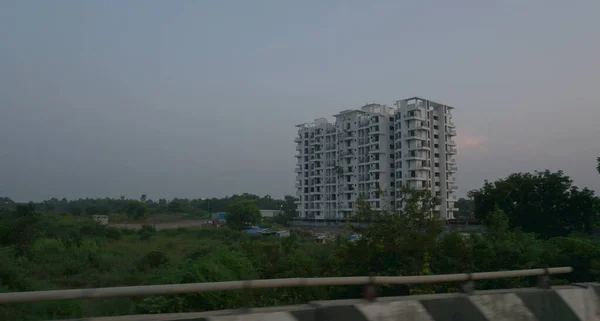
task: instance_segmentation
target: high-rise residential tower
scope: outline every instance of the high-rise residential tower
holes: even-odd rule
[[[396,191],[404,184],[416,189],[427,189],[442,201],[436,208],[436,214],[442,219],[452,219],[456,199],[454,192],[457,188],[455,176],[457,169],[455,158],[457,151],[453,137],[457,135],[451,113],[452,107],[417,97],[397,101],[394,107],[376,104],[369,104],[357,110],[345,110],[337,114],[333,123],[324,118],[317,119],[312,123],[298,125],[298,135],[295,140],[298,162],[295,171],[298,202],[297,212],[300,218],[319,220],[334,220],[347,218],[356,208],[357,199],[361,193],[374,209],[395,209],[400,202]]]

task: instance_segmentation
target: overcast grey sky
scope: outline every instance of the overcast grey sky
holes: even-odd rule
[[[4,0],[0,2],[0,194],[21,201],[61,197],[138,197],[142,192],[153,198],[222,196],[245,192],[278,196],[294,192],[295,125],[371,102],[390,104],[397,100],[416,95],[453,105],[458,133],[460,195],[481,185],[485,179],[495,179],[519,171],[564,169],[578,184],[600,191],[600,179],[594,169],[595,158],[600,155],[600,32],[600,1],[479,1],[321,1],[158,1]]]

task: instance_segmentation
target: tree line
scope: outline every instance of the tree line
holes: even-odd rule
[[[37,212],[46,213],[69,213],[75,215],[108,215],[116,213],[125,213],[132,219],[139,219],[151,214],[187,214],[198,217],[209,218],[211,213],[218,212],[225,212],[230,204],[245,200],[250,201],[263,210],[281,210],[286,216],[291,218],[295,212],[295,197],[287,195],[282,199],[273,198],[269,195],[262,196],[246,193],[220,198],[200,198],[196,199],[176,198],[169,200],[161,198],[156,201],[149,198],[146,194],[142,194],[139,199],[128,199],[123,196],[119,198],[83,198],[72,200],[54,198],[40,202],[31,202]],[[0,197],[0,206],[9,209],[15,209],[18,204],[7,197]]]

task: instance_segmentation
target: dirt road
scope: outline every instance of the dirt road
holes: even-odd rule
[[[109,223],[109,226],[120,228],[131,229],[136,230],[141,229],[143,225],[153,225],[158,230],[182,228],[191,227],[200,227],[208,220],[183,220],[181,221],[169,222],[165,222],[149,223],[151,222],[143,223]]]

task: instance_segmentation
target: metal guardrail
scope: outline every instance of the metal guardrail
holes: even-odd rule
[[[415,276],[370,276],[348,277],[310,278],[295,278],[216,282],[160,285],[100,288],[41,291],[4,293],[0,293],[0,304],[81,299],[99,299],[117,297],[163,295],[207,292],[272,288],[320,286],[365,285],[373,286],[379,284],[409,284],[447,282],[471,282],[477,280],[481,280],[535,276],[547,276],[555,274],[563,274],[572,272],[572,267],[557,267],[551,268],[473,273]]]

